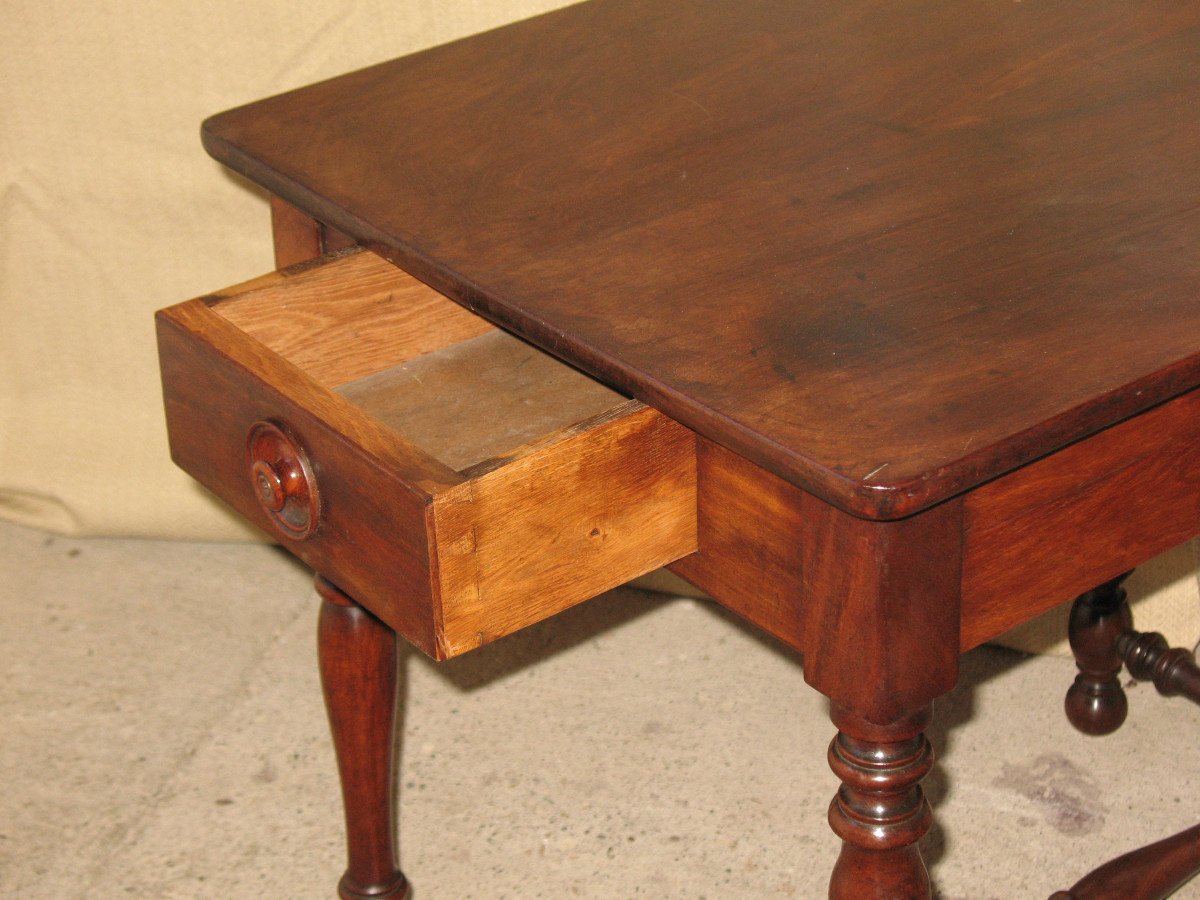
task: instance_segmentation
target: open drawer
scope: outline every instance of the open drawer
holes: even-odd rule
[[[158,335],[167,421],[173,458],[180,466],[430,655],[444,659],[521,628],[696,550],[695,435],[638,401],[629,400],[483,320],[371,253],[352,249],[159,312]]]

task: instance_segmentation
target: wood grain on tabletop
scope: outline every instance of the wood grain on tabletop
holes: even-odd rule
[[[369,245],[454,298],[787,479],[857,514],[885,518],[915,512],[1200,383],[1200,70],[1200,7],[1193,4],[1139,6],[1119,0],[1046,0],[1038,3],[864,0],[833,4],[787,0],[650,4],[634,0],[595,0],[219,115],[205,124],[210,153],[310,214]]]

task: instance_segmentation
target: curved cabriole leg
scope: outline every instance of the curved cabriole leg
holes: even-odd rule
[[[402,900],[409,895],[409,885],[396,864],[393,793],[397,682],[396,634],[327,580],[318,576],[315,587],[323,599],[318,623],[318,644],[321,679],[341,779],[347,831],[348,867],[337,888],[342,900]]]
[[[830,714],[839,731],[829,749],[829,764],[843,784],[828,810],[831,828],[844,842],[830,881],[829,896],[835,900],[892,900],[931,897],[930,879],[916,843],[932,825],[932,814],[919,783],[932,767],[933,754],[924,732],[931,718],[930,707],[884,727],[874,724],[836,705]]]
[[[1068,719],[1077,730],[1090,735],[1105,735],[1116,731],[1125,720],[1128,709],[1127,699],[1118,678],[1123,664],[1116,647],[1118,637],[1133,626],[1125,591],[1121,586],[1128,573],[1078,597],[1072,607],[1069,623],[1069,641],[1080,673],[1066,694],[1065,709]]]

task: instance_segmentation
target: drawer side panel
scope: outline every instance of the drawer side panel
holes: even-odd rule
[[[435,512],[446,656],[456,655],[545,618],[696,550],[696,485],[695,434],[642,404],[628,403],[578,433],[534,450],[437,498]]]

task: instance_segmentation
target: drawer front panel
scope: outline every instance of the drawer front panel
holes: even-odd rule
[[[308,404],[296,401],[234,359],[171,320],[159,319],[159,341],[166,414],[172,457],[178,465],[315,570],[334,581],[425,652],[436,653],[433,601],[430,585],[426,519],[429,508],[427,500],[409,488],[398,476],[311,412]],[[283,423],[307,453],[321,498],[320,518],[311,537],[298,541],[281,531],[259,504],[250,473],[246,441],[254,425],[263,420]]]

